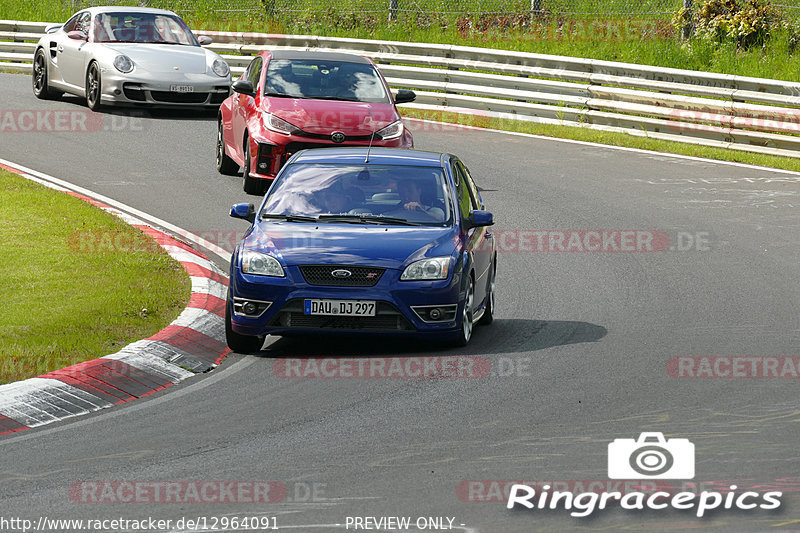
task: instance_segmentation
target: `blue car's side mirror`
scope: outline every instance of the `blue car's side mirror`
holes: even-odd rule
[[[471,213],[468,223],[470,227],[477,227],[490,226],[494,224],[493,218],[493,214],[491,212],[482,210],[476,210]]]
[[[232,206],[230,213],[230,217],[246,220],[251,223],[254,223],[255,219],[255,206],[251,203],[240,203]]]

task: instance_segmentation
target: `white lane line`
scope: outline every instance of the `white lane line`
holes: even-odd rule
[[[152,399],[146,398],[140,399],[136,402],[119,405],[115,408],[89,418],[83,418],[74,422],[55,427],[48,428],[29,433],[23,432],[15,437],[0,439],[0,447],[56,433],[81,427],[120,416],[127,416],[132,412],[147,408],[152,408],[162,403],[173,402],[179,397],[199,391],[248,367],[260,359],[254,356],[249,356],[229,366],[210,374],[208,378],[197,381],[186,387]]]
[[[659,156],[713,164],[732,166],[749,169],[791,175],[800,177],[800,172],[735,162],[704,158],[679,154],[668,153],[651,150],[619,146],[569,139],[518,132],[500,130],[431,120],[406,117],[405,120],[421,122],[454,128],[462,128],[485,132],[502,134],[548,141],[552,141],[578,145],[637,153],[652,156]]]
[[[146,221],[163,228],[208,250],[226,261],[230,260],[231,252],[186,230],[113,199],[79,186],[4,159],[0,159],[0,164],[13,168],[45,182],[56,185],[60,188],[73,191],[117,208]]]

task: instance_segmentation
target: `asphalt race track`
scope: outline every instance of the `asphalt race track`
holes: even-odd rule
[[[217,370],[147,398],[88,416],[0,438],[0,496],[3,517],[163,519],[274,516],[281,530],[318,532],[343,530],[349,517],[450,517],[456,532],[516,532],[697,530],[727,532],[791,531],[800,519],[800,405],[795,378],[688,379],[669,375],[666,363],[677,356],[800,356],[799,175],[644,153],[414,122],[417,149],[458,153],[469,167],[505,241],[499,254],[498,307],[495,324],[478,328],[469,347],[460,350],[389,340],[276,340],[257,356],[229,355]],[[246,223],[227,217],[232,203],[258,200],[243,193],[241,178],[220,176],[214,168],[215,116],[179,112],[144,114],[118,110],[87,121],[95,131],[0,132],[0,157],[85,187],[197,234],[219,234],[218,244],[229,250]],[[780,510],[720,510],[698,520],[692,511],[626,511],[616,507],[577,519],[564,510],[506,510],[505,499],[491,494],[489,480],[567,481],[607,480],[607,445],[616,438],[635,438],[642,432],[663,432],[669,437],[690,439],[696,446],[696,484],[702,488],[783,487]],[[274,361],[302,356],[371,358],[405,356],[478,356],[492,362],[490,375],[467,379],[398,379],[288,378],[276,375]],[[278,503],[165,503],[85,503],[85,482],[275,481],[286,487],[287,495]],[[533,252],[530,230],[658,231],[668,233],[672,249],[658,252]],[[76,98],[44,103],[32,97],[29,76],[2,74],[3,110],[89,112]],[[226,260],[210,255],[224,269]]]

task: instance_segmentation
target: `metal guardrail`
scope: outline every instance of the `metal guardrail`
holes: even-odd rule
[[[378,41],[310,36],[196,31],[215,39],[209,48],[223,55],[235,74],[241,73],[254,55],[262,50],[274,47],[345,51],[366,55],[376,61],[391,87],[414,89],[418,96],[416,102],[405,107],[514,119],[624,132],[641,136],[783,156],[800,157],[800,83],[577,58],[449,45]],[[30,71],[36,41],[42,36],[46,23],[10,21],[0,21],[0,68]]]

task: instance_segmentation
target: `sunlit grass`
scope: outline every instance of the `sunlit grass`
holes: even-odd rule
[[[129,343],[152,335],[174,320],[187,304],[191,289],[189,279],[182,267],[140,232],[113,216],[76,198],[54,191],[0,169],[0,285],[3,289],[3,304],[0,313],[0,383],[15,381],[113,353]]]

